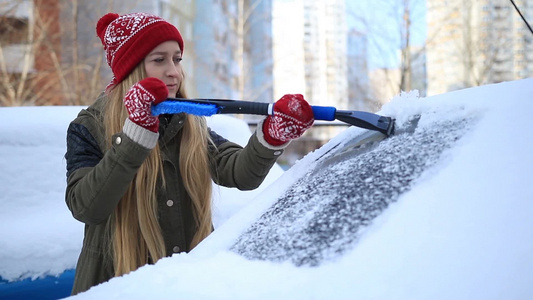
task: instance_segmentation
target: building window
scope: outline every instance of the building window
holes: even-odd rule
[[[27,19],[16,18],[14,17],[0,16],[0,43],[5,44],[24,44],[28,42],[28,32],[29,28]]]

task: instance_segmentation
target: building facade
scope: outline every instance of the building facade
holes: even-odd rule
[[[36,1],[21,0],[17,1],[0,1],[0,78],[0,105],[4,106],[46,103],[58,104],[63,102],[62,92],[65,86],[62,80],[66,75],[60,67],[62,56],[60,28],[59,23],[59,1]]]
[[[532,75],[533,67],[533,37],[509,0],[484,0],[472,1],[450,0],[446,1],[438,0],[427,0],[428,35],[427,52],[428,95],[438,94],[453,90],[486,84],[525,78]],[[533,20],[533,0],[514,0],[527,20]]]
[[[195,73],[195,88],[197,96],[202,97],[240,99],[252,101],[272,101],[272,59],[271,0],[252,1],[248,0],[195,0],[195,16],[193,24]]]
[[[346,109],[349,104],[348,84],[347,29],[344,0],[323,1],[317,0],[273,0],[273,18],[274,98],[280,98],[283,94],[294,93],[300,93],[313,105],[334,106],[340,109]],[[340,129],[336,127],[315,128],[306,135],[312,144],[319,141],[326,141],[338,133]]]

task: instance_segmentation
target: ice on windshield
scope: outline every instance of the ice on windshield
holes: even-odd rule
[[[430,168],[443,159],[443,152],[463,136],[474,119],[468,118],[433,121],[428,117],[430,123],[417,127],[418,117],[410,121],[413,128],[400,131],[396,135],[382,141],[375,141],[356,146],[340,145],[321,158],[307,174],[300,179],[269,209],[238,238],[230,249],[246,258],[281,262],[290,261],[296,265],[316,266],[327,260],[335,259],[354,247],[365,228],[392,203],[408,190],[424,172],[430,172]]]

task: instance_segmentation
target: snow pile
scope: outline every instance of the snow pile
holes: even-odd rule
[[[66,269],[74,269],[81,247],[83,232],[83,225],[73,219],[65,204],[64,195],[66,184],[66,165],[63,157],[66,150],[66,129],[69,123],[76,115],[81,107],[16,107],[16,108],[0,108],[0,171],[0,185],[3,191],[0,195],[0,219],[3,225],[0,231],[0,239],[2,243],[0,250],[0,275],[3,279],[12,280],[46,274],[58,275]]]

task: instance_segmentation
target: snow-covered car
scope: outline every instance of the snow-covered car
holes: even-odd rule
[[[0,113],[0,186],[2,190],[0,194],[0,242],[0,299],[55,299],[69,297],[72,288],[77,258],[81,250],[83,235],[83,225],[72,217],[64,201],[64,195],[66,184],[66,163],[63,157],[66,150],[66,130],[69,124],[83,107],[1,107]],[[259,189],[251,191],[243,191],[215,186],[213,191],[214,211],[213,221],[216,228],[242,207],[248,203],[267,186],[271,184],[283,173],[283,169],[276,163]],[[209,126],[220,134],[243,146],[251,134],[249,127],[243,120],[223,115],[212,116],[208,121]],[[232,199],[223,203],[223,199]]]
[[[214,233],[188,254],[178,254],[93,288],[72,299],[412,299],[531,299],[533,294],[533,189],[529,173],[533,165],[533,131],[528,116],[533,109],[533,78],[463,90],[420,99],[415,92],[400,94],[379,113],[396,119],[396,131],[390,138],[376,132],[351,126],[322,147],[308,154],[218,227]]]

